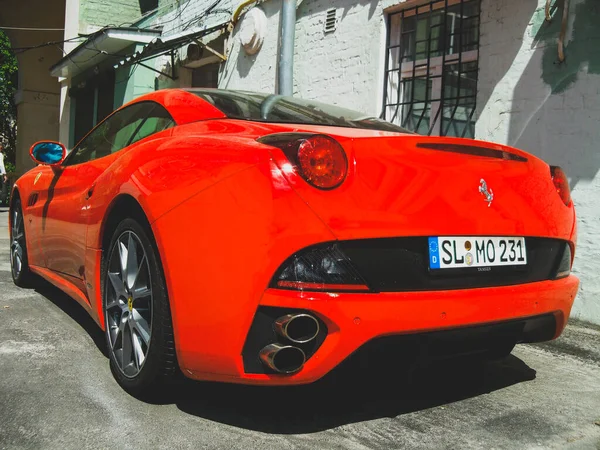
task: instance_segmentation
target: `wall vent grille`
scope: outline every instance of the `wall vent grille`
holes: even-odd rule
[[[337,26],[336,8],[332,8],[332,9],[327,10],[326,14],[325,29],[325,33],[330,33],[335,31]]]

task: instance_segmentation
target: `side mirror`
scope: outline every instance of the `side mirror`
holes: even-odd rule
[[[36,164],[51,165],[49,166],[59,165],[63,162],[67,155],[66,147],[62,143],[51,141],[40,141],[33,145],[30,150],[30,156]]]

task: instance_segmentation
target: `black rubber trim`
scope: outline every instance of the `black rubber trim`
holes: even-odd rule
[[[357,269],[360,274],[374,291],[383,292],[431,291],[515,285],[553,279],[564,250],[565,241],[542,238],[525,238],[528,264],[520,266],[498,266],[482,268],[429,269],[428,237],[413,237],[411,238],[393,238],[350,241],[339,241],[340,248]]]
[[[316,248],[326,248],[335,246],[348,258],[349,262],[370,289],[370,292],[356,291],[366,295],[379,292],[402,292],[447,290],[517,285],[555,279],[565,248],[567,241],[555,239],[526,237],[527,264],[520,266],[497,266],[481,268],[477,267],[429,270],[428,237],[416,237],[382,238],[328,242],[308,247],[296,253],[293,257],[300,257],[306,251],[312,251]],[[279,289],[277,282],[282,271],[289,263],[289,259],[276,271],[269,287]]]
[[[492,158],[522,162],[526,162],[529,160],[522,156],[500,150],[496,150],[485,147],[456,144],[434,143],[417,143],[417,148],[421,148],[439,151],[466,154],[474,156],[478,156]]]

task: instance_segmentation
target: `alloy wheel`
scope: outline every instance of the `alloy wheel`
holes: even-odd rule
[[[23,269],[24,259],[25,240],[23,218],[20,206],[20,203],[16,203],[13,212],[13,216],[11,222],[11,238],[10,258],[12,274],[14,279],[18,279]]]
[[[150,346],[152,329],[152,281],[148,259],[140,238],[132,231],[125,231],[119,237],[111,250],[106,279],[105,294],[105,311],[109,348],[120,371],[127,377],[132,378],[139,374],[147,358]]]

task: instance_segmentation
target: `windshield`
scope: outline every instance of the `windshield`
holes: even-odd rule
[[[413,133],[401,127],[377,118],[355,111],[310,100],[306,100],[290,97],[238,91],[212,90],[189,90],[189,92],[195,94],[213,105],[221,111],[229,118],[262,122],[336,126],[376,130],[403,133]]]

